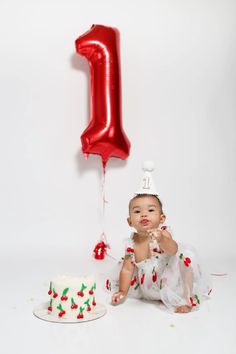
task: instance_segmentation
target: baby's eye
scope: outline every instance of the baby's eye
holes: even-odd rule
[[[140,211],[139,210],[135,210],[134,213],[140,213]]]
[[[153,209],[149,209],[149,213],[150,212],[156,211]]]

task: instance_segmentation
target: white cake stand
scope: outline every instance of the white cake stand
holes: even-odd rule
[[[90,321],[98,319],[105,315],[107,311],[104,305],[98,304],[96,306],[92,312],[86,312],[86,314],[85,318],[72,320],[73,319],[59,318],[58,316],[58,318],[48,313],[48,302],[47,302],[40,305],[33,310],[33,314],[38,318],[49,322],[60,323],[78,323]]]

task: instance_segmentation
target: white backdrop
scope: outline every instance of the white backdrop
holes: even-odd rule
[[[128,201],[138,185],[141,175],[141,162],[146,159],[152,159],[156,166],[155,180],[167,215],[167,223],[172,226],[176,240],[193,244],[203,257],[219,259],[221,254],[230,259],[236,256],[235,225],[236,175],[235,104],[236,82],[235,58],[236,48],[235,1],[225,0],[155,0],[121,2],[108,0],[93,1],[67,0],[0,0],[0,95],[1,99],[0,114],[1,170],[0,211],[1,253],[36,258],[67,256],[77,258],[90,253],[102,230],[102,203],[101,188],[102,170],[100,158],[94,155],[85,161],[81,152],[80,136],[89,123],[89,73],[87,61],[75,54],[74,40],[96,23],[118,28],[121,35],[121,52],[123,119],[124,129],[132,144],[131,153],[126,162],[116,159],[109,159],[106,177],[106,209],[105,230],[112,248],[111,253],[116,256],[122,248],[122,240],[130,231],[126,222]]]

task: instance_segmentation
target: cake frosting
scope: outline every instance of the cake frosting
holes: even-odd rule
[[[50,297],[48,309],[48,313],[57,318],[64,318],[68,320],[73,320],[86,318],[94,309],[96,305],[95,296],[96,287],[96,283],[93,276],[75,277],[63,275],[58,276],[50,282],[48,294]]]

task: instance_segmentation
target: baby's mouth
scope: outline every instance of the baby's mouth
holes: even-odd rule
[[[149,220],[147,219],[142,219],[140,222],[141,225],[144,226],[148,224],[149,222]]]

